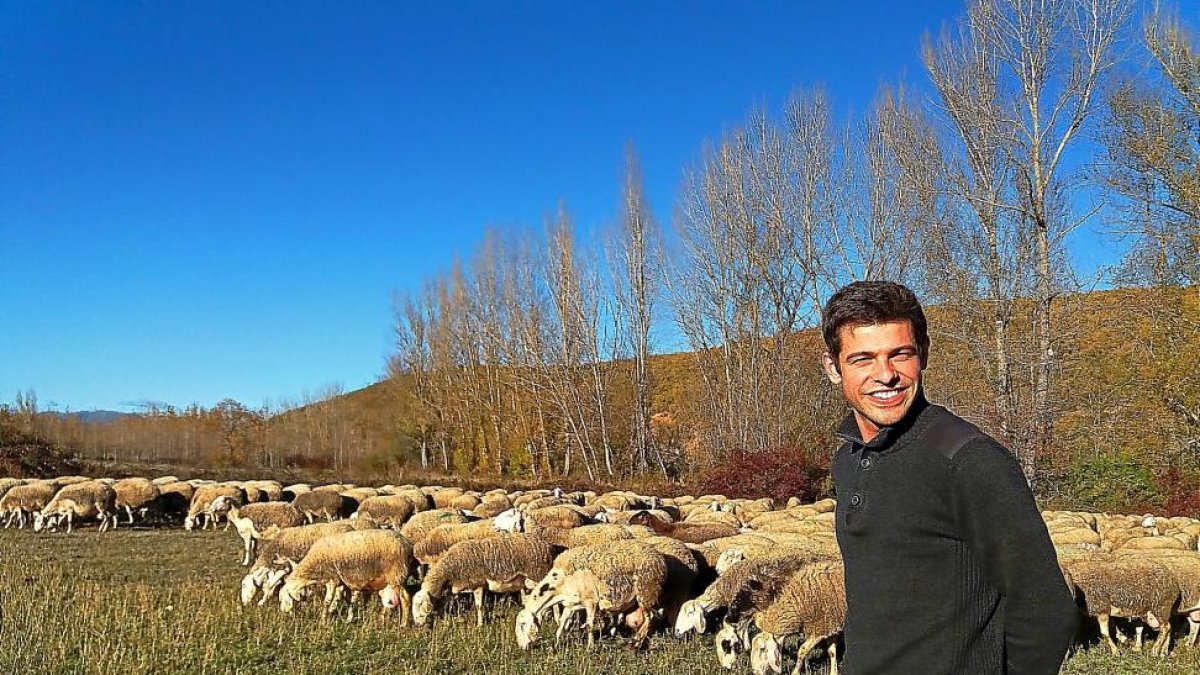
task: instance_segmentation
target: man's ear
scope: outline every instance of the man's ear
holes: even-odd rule
[[[842,380],[838,364],[835,358],[828,352],[822,353],[822,365],[826,375],[831,382],[836,385],[840,385]]]

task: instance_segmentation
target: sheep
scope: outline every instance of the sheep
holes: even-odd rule
[[[389,530],[364,530],[326,536],[316,541],[288,577],[279,593],[281,611],[290,614],[296,601],[300,600],[311,585],[323,583],[326,587],[331,610],[336,596],[329,590],[344,587],[353,592],[378,594],[385,609],[390,610],[399,607],[402,627],[408,625],[411,608],[406,583],[416,567],[412,544],[399,533]]]
[[[784,584],[788,575],[806,565],[820,561],[828,560],[828,557],[814,552],[799,552],[787,551],[777,555],[746,560],[733,565],[708,586],[698,598],[684,603],[675,622],[675,633],[681,636],[693,631],[703,633],[707,625],[707,617],[723,609],[728,609],[740,593],[747,588],[768,596]]]
[[[768,670],[778,673],[782,673],[782,657],[780,643],[785,636],[803,633],[804,639],[797,652],[797,672],[805,661],[810,651],[820,642],[833,638],[844,629],[847,610],[843,568],[841,562],[821,562],[805,566],[792,575],[774,600],[763,610],[755,614],[754,623],[761,632],[753,638],[750,647],[751,666],[756,675],[764,675]],[[836,638],[829,642],[830,674],[838,674]]]
[[[498,515],[493,522],[493,526],[497,531],[512,532],[524,532],[537,535],[558,546],[565,548],[573,548],[611,541],[636,538],[639,534],[649,536],[652,532],[639,533],[628,527],[614,524],[599,524],[570,528],[562,528],[542,525],[532,516],[515,508]]]
[[[158,485],[159,495],[151,509],[157,513],[172,519],[182,520],[186,517],[196,489],[187,482],[171,482]]]
[[[441,525],[433,529],[421,540],[414,545],[414,553],[420,564],[430,566],[436,563],[441,556],[452,546],[460,542],[472,539],[482,539],[499,536],[499,532],[494,528],[492,520],[487,519],[460,524],[451,524]]]
[[[0,478],[0,499],[10,489],[13,487],[24,484],[23,480],[15,478]]]
[[[213,501],[213,510],[225,510],[229,521],[234,527],[243,542],[244,550],[242,565],[247,567],[253,561],[258,540],[276,530],[299,526],[305,522],[303,515],[291,503],[281,502],[256,502],[239,507],[226,496],[222,496]]]
[[[23,528],[28,517],[44,508],[54,496],[57,490],[55,483],[41,481],[13,486],[0,499],[0,515],[7,513],[8,517],[5,523],[6,530],[15,521],[19,529]]]
[[[259,605],[264,604],[274,593],[283,579],[306,554],[315,542],[325,536],[354,531],[354,525],[344,521],[295,526],[276,531],[264,537],[258,547],[258,554],[252,567],[243,578],[241,585],[240,598],[243,605],[248,605],[260,590],[264,593]]]
[[[244,492],[239,488],[227,485],[204,485],[195,490],[184,524],[185,529],[190,531],[199,523],[203,528],[214,527],[225,515],[228,508],[234,504],[244,503],[245,499]],[[224,510],[213,509],[214,501],[223,496],[228,498],[221,503]]]
[[[480,518],[492,518],[514,507],[513,501],[504,495],[485,497],[473,510],[474,515]]]
[[[725,523],[709,522],[700,523],[696,522],[666,523],[644,511],[630,520],[630,524],[647,526],[659,534],[672,537],[688,543],[699,544],[709,540],[739,534],[738,527]]]
[[[372,496],[361,502],[358,509],[351,517],[368,517],[381,526],[396,529],[400,529],[415,512],[415,507],[411,499],[404,495]]]
[[[164,485],[180,482],[179,478],[173,475],[167,475],[154,478],[150,482],[155,485],[160,487]]]
[[[145,478],[128,478],[119,480],[113,485],[116,495],[116,505],[118,509],[124,510],[127,515],[127,523],[132,524],[134,520],[134,511],[138,511],[140,515],[144,516],[149,507],[160,494],[160,487]]]
[[[492,538],[464,541],[454,545],[430,568],[413,600],[413,620],[418,627],[426,625],[444,593],[473,592],[477,616],[477,626],[484,624],[484,590],[499,593],[523,592],[530,589],[550,571],[557,552],[556,548],[538,537],[522,534],[504,534]]]
[[[1189,633],[1185,643],[1188,647],[1195,647],[1200,639],[1200,553],[1165,550],[1140,551],[1140,556],[1158,563],[1167,569],[1176,582],[1180,593],[1180,602],[1175,612],[1186,616],[1189,624]]]
[[[1109,620],[1111,616],[1144,619],[1151,628],[1160,631],[1151,653],[1164,656],[1169,646],[1171,617],[1179,601],[1180,592],[1178,584],[1167,569],[1155,561],[1141,557],[1096,554],[1065,558],[1060,561],[1078,601],[1082,601],[1087,615],[1096,617],[1103,637],[1114,655],[1120,653],[1110,633]]]
[[[677,539],[661,536],[654,536],[636,540],[648,544],[665,557],[668,568],[668,575],[662,597],[663,614],[667,625],[674,626],[683,603],[689,599],[694,588],[708,581],[712,571],[702,556]]]
[[[471,522],[472,518],[454,509],[436,509],[413,514],[403,525],[399,530],[402,534],[416,545],[438,526],[448,524],[460,524]]]
[[[62,487],[42,509],[34,514],[33,530],[39,533],[43,528],[53,531],[61,521],[65,520],[67,533],[72,532],[74,519],[94,518],[100,521],[100,533],[116,525],[117,516],[116,507],[116,494],[112,487],[96,481],[81,483],[75,483]]]
[[[323,518],[329,521],[348,517],[357,509],[358,505],[353,499],[342,495],[336,490],[326,489],[326,485],[308,492],[299,494],[291,503],[305,516],[310,524],[317,518]]]
[[[281,501],[285,501],[292,502],[301,494],[312,491],[312,487],[306,483],[298,483],[283,487]]]
[[[667,558],[642,540],[611,542],[569,550],[557,558],[551,571],[536,585],[527,598],[524,607],[517,617],[516,630],[519,645],[526,650],[537,638],[542,613],[559,605],[569,612],[581,608],[585,611],[589,646],[594,646],[597,612],[626,613],[626,624],[638,629],[634,637],[634,646],[644,645],[660,606],[660,602],[668,576]]]

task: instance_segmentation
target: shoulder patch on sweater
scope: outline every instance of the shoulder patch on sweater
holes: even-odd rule
[[[959,451],[972,440],[984,434],[974,425],[948,411],[944,411],[926,430],[921,439],[922,443],[936,449],[948,460],[952,460]]]

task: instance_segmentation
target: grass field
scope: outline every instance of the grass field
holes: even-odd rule
[[[178,529],[140,530],[122,528],[113,533],[99,534],[92,529],[66,534],[36,535],[28,531],[0,530],[0,673],[306,673],[426,673],[519,674],[600,673],[681,675],[720,672],[709,636],[684,642],[667,635],[656,636],[647,652],[632,652],[619,643],[603,642],[593,652],[577,641],[556,648],[549,639],[528,652],[520,651],[510,631],[517,607],[507,602],[494,607],[488,627],[476,629],[473,611],[454,612],[429,630],[399,629],[396,616],[383,616],[373,607],[354,620],[323,616],[314,605],[292,617],[281,615],[275,603],[243,610],[235,597],[243,570],[238,566],[240,543],[232,532],[188,533]],[[1166,661],[1131,653],[1114,659],[1103,649],[1091,648],[1071,658],[1063,672],[1075,674],[1142,673],[1194,674],[1200,672],[1200,650],[1179,649]],[[738,672],[750,673],[745,661]]]

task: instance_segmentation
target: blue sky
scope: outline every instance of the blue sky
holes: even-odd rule
[[[962,2],[451,2],[0,2],[0,401],[30,388],[60,409],[121,408],[141,400],[210,405],[227,396],[256,406],[336,383],[352,390],[380,376],[391,339],[390,292],[412,287],[472,248],[486,225],[538,225],[562,198],[583,228],[596,227],[615,219],[624,142],[635,142],[656,214],[665,224],[683,168],[705,140],[740,122],[756,102],[777,108],[797,85],[824,83],[842,110],[864,110],[881,83],[904,78],[924,86],[918,51],[921,35],[958,15]],[[1084,265],[1105,262],[1105,248],[1083,246]]]

